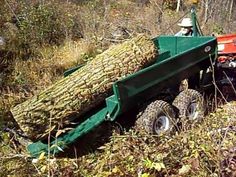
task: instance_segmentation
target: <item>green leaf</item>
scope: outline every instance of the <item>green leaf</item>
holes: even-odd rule
[[[45,152],[42,152],[38,158],[38,160],[41,160],[45,158]]]
[[[142,177],[150,177],[150,174],[149,173],[145,173],[140,176]]]
[[[160,162],[161,163],[155,163],[153,164],[153,168],[157,170],[158,171],[162,171],[160,170],[165,168],[165,165],[164,164]]]
[[[144,162],[144,163],[146,167],[151,169],[153,166],[152,161],[151,160],[147,158]]]
[[[183,165],[179,170],[178,174],[180,175],[188,173],[191,169],[191,166],[189,165]]]

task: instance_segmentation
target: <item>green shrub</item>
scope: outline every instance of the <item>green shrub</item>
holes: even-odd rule
[[[8,44],[8,50],[16,50],[21,53],[26,54],[30,54],[34,53],[36,48],[40,46],[47,45],[58,45],[62,43],[65,39],[70,38],[78,38],[82,37],[82,29],[77,12],[79,11],[78,6],[68,2],[61,3],[56,0],[54,1],[43,2],[41,1],[33,1],[27,2],[23,1],[15,2],[17,3],[14,14],[12,13],[9,19],[9,15],[1,19],[3,28],[2,33],[6,37]],[[14,26],[13,28],[9,28],[9,26]],[[16,29],[12,33],[12,29]],[[12,9],[8,8],[9,12]]]

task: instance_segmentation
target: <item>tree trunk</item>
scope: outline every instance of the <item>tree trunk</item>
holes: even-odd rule
[[[231,0],[229,11],[229,22],[232,18],[232,13],[234,4],[234,0]]]
[[[205,11],[204,24],[206,24],[208,20],[208,16],[209,6],[209,2],[210,1],[206,0],[205,5]]]
[[[80,120],[82,116],[81,115],[94,108],[106,99],[105,98],[112,92],[112,84],[116,81],[141,69],[155,61],[157,53],[155,46],[150,39],[143,35],[138,35],[138,36],[121,44],[112,47],[107,50],[95,58],[77,71],[67,77],[60,80],[39,94],[13,108],[11,111],[18,124],[28,137],[34,140],[40,138],[44,138],[50,134],[55,132],[70,124],[74,117],[71,115],[81,116],[76,121]]]
[[[181,1],[182,0],[178,0],[177,3],[176,13],[177,12],[179,12]]]

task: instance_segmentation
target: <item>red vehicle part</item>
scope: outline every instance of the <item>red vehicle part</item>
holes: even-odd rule
[[[218,46],[218,50],[217,69],[216,74],[217,72],[217,79],[220,83],[219,87],[224,95],[234,95],[235,97],[235,89],[231,89],[236,86],[236,34],[227,34],[229,35],[225,35],[219,36],[217,38]]]
[[[221,66],[223,67],[232,68],[236,68],[236,34],[228,34],[230,35],[225,35],[219,36],[217,37],[218,47],[218,63],[223,65]]]
[[[218,47],[218,54],[235,54],[236,56],[236,34],[228,34],[230,35],[225,35],[219,36],[217,37]]]

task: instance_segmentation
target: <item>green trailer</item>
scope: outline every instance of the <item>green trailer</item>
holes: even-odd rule
[[[114,121],[122,114],[132,109],[141,105],[147,104],[146,108],[141,116],[137,120],[137,125],[142,129],[148,133],[158,134],[168,132],[173,130],[176,124],[181,118],[186,117],[193,121],[199,120],[204,112],[203,98],[199,92],[192,89],[201,89],[206,71],[211,65],[215,58],[217,53],[217,42],[215,37],[204,37],[202,36],[188,37],[164,36],[160,36],[152,40],[158,49],[159,55],[156,59],[155,63],[125,78],[118,81],[113,84],[113,93],[104,100],[104,104],[94,110],[89,111],[83,118],[83,122],[79,123],[74,129],[47,144],[40,141],[33,143],[28,146],[28,150],[32,156],[37,156],[43,152],[54,154],[67,147],[68,145],[87,133],[105,121]],[[179,86],[184,79],[188,79],[189,85],[189,89],[180,91]],[[76,69],[72,69],[65,74],[68,75]]]

